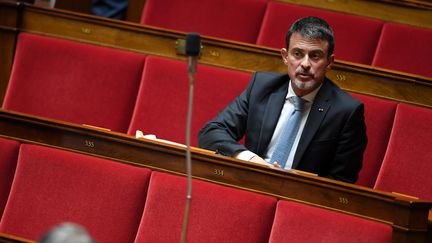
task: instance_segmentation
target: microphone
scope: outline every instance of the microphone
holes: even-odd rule
[[[185,52],[187,56],[188,54],[188,73],[194,75],[196,72],[197,61],[197,57],[199,56],[201,48],[200,37],[199,33],[188,33],[186,36],[186,47]]]
[[[188,110],[187,114],[186,133],[186,158],[187,180],[187,191],[186,202],[183,220],[183,224],[181,236],[181,242],[185,243],[187,238],[187,233],[189,212],[190,204],[192,197],[192,172],[190,144],[191,124],[192,118],[193,96],[195,75],[197,70],[197,60],[200,53],[201,48],[200,37],[199,33],[188,33],[186,36],[186,55],[188,55],[188,66],[189,88]]]

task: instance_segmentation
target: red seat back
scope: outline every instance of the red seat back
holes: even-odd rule
[[[277,205],[276,214],[270,238],[270,243],[279,243],[288,242],[292,243],[315,242],[329,242],[333,243],[358,242],[380,243],[391,242],[392,238],[392,227],[389,225],[328,210],[294,202],[280,200]]]
[[[3,108],[75,123],[104,127],[119,132],[126,132],[131,117],[144,63],[144,56],[138,54],[80,43],[30,34],[20,33],[12,72],[4,102]]]
[[[141,23],[144,24],[186,32],[198,32],[204,35],[251,43],[255,43],[258,35],[259,29],[266,7],[266,0],[165,0],[146,0],[142,16]]]
[[[144,207],[149,178],[151,172],[147,169],[135,167],[85,155],[40,146],[23,144],[20,149],[18,163],[9,199],[5,208],[2,220],[0,224],[0,232],[19,236],[29,239],[38,239],[49,229],[63,222],[73,222],[84,226],[97,242],[133,242],[135,237]]]
[[[363,102],[365,107],[365,119],[367,130],[368,143],[364,155],[362,168],[359,175],[359,178],[356,184],[373,188],[386,151],[393,123],[397,102],[376,98],[369,96],[351,93],[351,95]]]
[[[426,200],[432,200],[432,151],[430,143],[432,136],[432,110],[425,108],[404,104],[399,104],[396,111],[394,123],[389,142],[388,148],[383,161],[375,186],[376,189],[392,192],[396,192],[414,196]]]
[[[432,30],[428,29],[405,25],[391,23],[387,23],[383,26],[381,37],[378,44],[372,65],[375,66],[388,69],[392,69],[415,74],[432,77],[432,69],[430,63],[430,58],[432,55]]]
[[[272,224],[276,202],[276,199],[250,192],[234,189],[197,180],[193,180],[193,191],[189,213],[187,242],[250,242],[267,242]],[[142,221],[137,235],[136,242],[180,242],[182,224],[185,206],[187,182],[186,178],[157,172],[153,172],[151,179]]]
[[[0,219],[1,219],[5,205],[7,201],[9,194],[16,167],[19,147],[19,142],[12,140],[0,138]]]
[[[319,17],[327,21],[334,31],[335,39],[335,58],[342,60],[370,65],[372,61],[383,23],[380,21],[347,14],[307,7],[271,1],[268,5],[257,42],[257,44],[276,48],[281,48],[286,47],[285,40],[285,35],[291,25],[298,19],[303,17],[312,16]]]
[[[145,134],[154,134],[159,138],[169,140],[180,143],[185,143],[185,130],[187,111],[187,107],[189,92],[189,86],[186,63],[175,60],[151,56],[146,59],[142,82],[139,92],[135,109],[128,133],[134,135],[136,130],[141,130]],[[199,130],[203,127],[206,122],[215,116],[246,87],[251,75],[246,73],[203,65],[198,66],[194,89],[194,102],[193,107],[191,145],[197,145],[197,138]]]

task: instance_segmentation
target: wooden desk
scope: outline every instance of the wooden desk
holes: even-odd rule
[[[185,56],[176,53],[176,41],[185,37],[184,33],[165,30],[123,21],[119,21],[61,10],[44,8],[0,0],[0,64],[0,103],[2,103],[11,71],[16,40],[19,32],[28,32],[121,49],[152,55],[156,55],[178,59],[185,60]],[[404,102],[432,107],[432,78],[417,76],[340,61],[336,61],[333,69],[329,71],[327,76],[345,90]],[[249,72],[258,71],[271,71],[286,72],[286,67],[281,60],[279,50],[253,45],[230,41],[207,37],[202,37],[203,50],[199,62],[206,64]]]
[[[11,235],[7,234],[0,233],[0,243],[37,243],[34,241],[28,240],[26,239]]]
[[[274,169],[214,154],[208,151],[197,148],[192,148],[192,169],[194,178],[268,195],[281,199],[286,199],[330,209],[378,221],[392,225],[394,230],[394,242],[426,242],[426,238],[429,210],[432,206],[432,202],[428,202],[390,193],[382,192],[363,187],[306,174]],[[124,134],[83,126],[11,112],[0,110],[0,136],[18,140],[22,142],[40,144],[105,158],[120,162],[181,175],[185,175],[185,156],[186,152],[184,147],[146,139],[139,140]]]

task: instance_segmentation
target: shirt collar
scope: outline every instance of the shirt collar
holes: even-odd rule
[[[320,86],[308,94],[301,97],[303,99],[311,103],[313,102],[316,96],[322,85],[322,83],[321,82]],[[289,84],[288,91],[286,98],[287,99],[289,99],[291,97],[296,96],[296,95],[292,87],[292,83],[290,80]]]

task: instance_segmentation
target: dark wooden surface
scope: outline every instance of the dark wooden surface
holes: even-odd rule
[[[92,13],[91,12],[91,8],[92,0],[55,0],[55,8],[63,9],[71,11],[83,13],[88,14]]]
[[[33,241],[19,237],[7,234],[0,233],[0,243],[35,243],[37,242]]]
[[[128,3],[128,7],[126,16],[126,20],[129,21],[137,23],[139,23],[141,22],[141,18],[145,3],[146,0],[129,0]]]
[[[301,173],[269,168],[214,154],[209,151],[196,148],[192,148],[192,169],[194,178],[276,197],[276,198],[292,200],[374,220],[392,225],[394,230],[394,242],[425,242],[428,220],[428,213],[432,203],[396,194],[383,192],[359,186]],[[185,175],[185,147],[152,140],[142,139],[138,140],[128,135],[32,116],[0,110],[0,136],[25,142],[45,145],[109,159],[123,163],[181,175]]]
[[[8,4],[1,4],[0,7],[0,72],[0,104],[2,104],[7,87],[12,67],[13,60],[15,47],[16,35],[18,31],[20,11],[19,4],[12,2]]]

